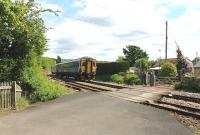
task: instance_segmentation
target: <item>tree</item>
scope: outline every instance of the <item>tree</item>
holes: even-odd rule
[[[181,52],[179,45],[176,52],[177,52],[177,63],[176,64],[178,76],[178,77],[180,81],[187,68],[186,60],[185,59],[182,53],[182,50]]]
[[[15,80],[20,80],[22,75],[26,68],[34,66],[39,66],[42,55],[47,48],[46,44],[47,42],[45,34],[47,30],[44,24],[44,22],[40,14],[47,11],[54,12],[49,9],[42,9],[40,5],[32,0],[26,2],[23,0],[14,0],[16,1],[8,0],[0,0],[0,81]]]
[[[57,56],[56,63],[61,63],[61,61],[62,61],[60,56]]]
[[[139,69],[141,73],[146,73],[148,69],[150,66],[150,64],[148,60],[144,58],[142,58],[137,60],[136,61],[135,66]]]
[[[164,77],[175,77],[177,74],[176,66],[173,64],[169,62],[165,63],[164,66],[163,64],[159,73],[159,76]]]
[[[126,62],[126,58],[123,56],[118,56],[117,60],[115,61],[118,62]]]
[[[125,47],[127,48],[123,48],[123,52],[126,58],[130,65],[130,66],[134,66],[136,61],[137,60],[143,58],[149,59],[148,58],[148,54],[139,47],[137,46],[132,45],[128,45],[128,46]]]
[[[149,62],[149,66],[152,68],[156,66],[157,64],[159,67],[160,63],[160,60],[150,60]]]

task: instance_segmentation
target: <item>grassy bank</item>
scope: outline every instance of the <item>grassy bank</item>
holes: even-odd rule
[[[66,88],[58,83],[48,79],[43,72],[43,70],[42,69],[38,67],[33,67],[35,68],[30,68],[26,69],[26,70],[23,75],[24,85],[24,89],[28,90],[30,94],[29,95],[31,102],[43,101],[43,102],[54,99],[61,96],[68,94],[71,94],[71,92],[70,90],[66,90]]]

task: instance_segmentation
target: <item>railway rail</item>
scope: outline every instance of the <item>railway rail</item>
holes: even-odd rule
[[[195,97],[192,97],[184,95],[185,96],[181,95],[171,94],[173,95],[162,95],[162,96],[159,100],[155,101],[151,101],[147,103],[143,103],[157,108],[163,109],[174,112],[181,115],[192,117],[196,119],[200,120],[200,96],[199,98]]]
[[[85,90],[83,91],[88,91],[88,90],[97,92],[108,91],[118,91],[116,90],[127,88],[126,86],[118,85],[117,84],[105,83],[97,81],[81,81],[69,80],[65,80],[66,85],[70,87],[77,87],[74,89]]]

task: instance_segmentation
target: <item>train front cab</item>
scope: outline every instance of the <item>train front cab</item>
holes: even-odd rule
[[[81,62],[81,78],[88,79],[94,79],[96,74],[96,60],[89,58],[85,59],[82,59]]]

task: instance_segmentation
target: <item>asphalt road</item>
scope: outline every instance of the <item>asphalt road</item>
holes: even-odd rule
[[[0,117],[0,135],[192,135],[191,131],[183,126],[168,112],[150,107],[145,106],[120,99],[107,96],[99,93],[86,92],[84,93],[80,93],[63,97],[55,101],[50,102],[44,104],[36,105],[24,111],[16,113],[13,113],[7,116]]]

